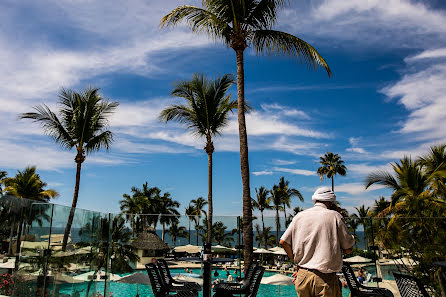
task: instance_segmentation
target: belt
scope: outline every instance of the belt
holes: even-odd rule
[[[324,273],[318,270],[309,268],[302,267],[298,266],[299,271],[300,269],[315,273],[316,274],[331,275],[336,275],[336,272],[328,273]]]

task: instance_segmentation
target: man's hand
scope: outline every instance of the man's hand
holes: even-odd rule
[[[299,272],[296,271],[291,275],[292,279],[292,282],[294,285],[297,277],[297,273]]]

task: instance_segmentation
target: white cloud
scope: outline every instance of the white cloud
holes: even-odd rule
[[[346,149],[346,151],[361,154],[365,154],[367,153],[366,150],[358,146],[360,138],[351,137],[349,138],[349,142],[351,146],[351,147]]]
[[[277,103],[272,103],[274,104],[261,104],[261,108],[266,112],[277,111],[281,112],[283,115],[288,116],[295,117],[301,119],[310,119],[309,115],[303,111],[293,108],[286,106],[281,105]]]
[[[314,171],[307,170],[301,169],[297,169],[278,167],[274,167],[273,170],[279,172],[283,172],[290,173],[298,175],[311,176],[316,176],[316,172]]]
[[[365,192],[372,191],[385,188],[383,187],[385,186],[377,185],[373,185],[367,189],[365,189],[365,185],[362,183],[343,183],[345,184],[341,184],[335,185],[335,192],[340,192],[347,193],[351,195],[356,195],[361,194]]]
[[[272,163],[275,165],[280,165],[278,166],[286,165],[284,166],[289,165],[295,164],[298,162],[294,160],[288,160],[274,159],[273,161],[272,159]]]
[[[414,61],[427,59],[442,58],[446,57],[446,48],[436,48],[438,49],[426,50],[419,54],[409,57],[408,56],[405,60],[406,62],[410,62]]]
[[[371,165],[367,163],[359,163],[355,164],[349,164],[347,169],[349,170],[347,171],[356,174],[360,176],[365,176],[369,174],[374,172],[386,170],[387,171],[391,169],[391,167],[389,164],[385,165]]]
[[[273,173],[273,172],[268,170],[264,170],[262,171],[253,171],[252,174],[256,176],[265,175],[272,175]]]

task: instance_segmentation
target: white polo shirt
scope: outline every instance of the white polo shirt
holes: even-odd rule
[[[355,242],[353,235],[350,235],[341,214],[333,210],[329,210],[323,203],[315,203],[314,207],[301,212],[296,215],[283,235],[281,239],[291,245],[294,257],[294,263],[300,267],[317,270],[323,273],[330,273],[342,271],[342,249],[348,249],[352,248]]]

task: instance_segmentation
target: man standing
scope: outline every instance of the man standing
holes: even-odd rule
[[[311,200],[315,201],[314,207],[297,214],[281,238],[280,243],[287,253],[290,258],[294,260],[298,270],[293,274],[296,291],[299,297],[341,297],[341,291],[336,273],[342,270],[342,250],[346,253],[350,253],[355,242],[354,237],[350,235],[344,222],[342,217],[340,208],[334,204],[336,197],[333,191],[327,187],[321,187],[316,190]]]

